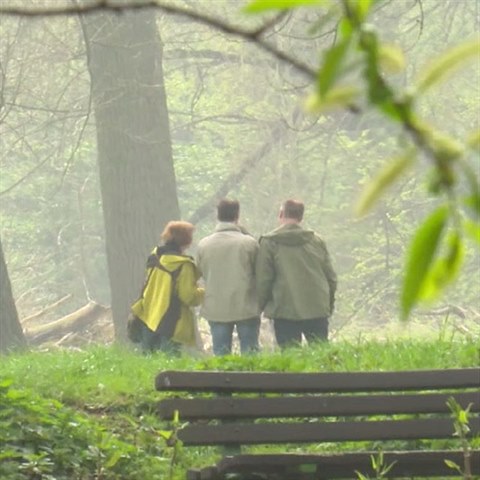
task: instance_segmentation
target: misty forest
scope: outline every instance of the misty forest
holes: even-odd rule
[[[218,457],[212,448],[180,449],[157,433],[171,428],[155,417],[154,377],[160,370],[337,371],[437,369],[479,367],[480,323],[480,0],[157,0],[1,0],[0,5],[0,432],[0,477],[10,479],[185,478],[185,470]],[[305,202],[304,226],[318,232],[327,244],[338,279],[335,310],[330,320],[329,343],[277,350],[269,319],[262,318],[260,353],[250,358],[236,354],[222,358],[212,357],[210,333],[206,319],[198,318],[202,347],[175,358],[162,352],[144,355],[127,340],[127,317],[145,279],[145,262],[167,222],[182,219],[195,225],[193,244],[187,252],[194,257],[198,241],[216,228],[216,202],[224,197],[240,201],[240,222],[256,239],[278,226],[279,205],[289,197]],[[59,454],[51,445],[64,445]]]

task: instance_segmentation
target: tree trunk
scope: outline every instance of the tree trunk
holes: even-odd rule
[[[162,47],[154,15],[149,11],[118,15],[99,14],[83,17],[82,22],[86,44],[91,81],[97,133],[98,160],[105,226],[107,259],[111,290],[112,315],[117,339],[126,339],[126,322],[130,305],[138,295],[143,282],[145,259],[157,241],[165,222],[179,217],[179,213],[162,66]]]
[[[2,246],[0,239],[0,354],[7,353],[16,349],[25,349],[27,345],[25,337],[21,326],[19,320],[14,300]]]

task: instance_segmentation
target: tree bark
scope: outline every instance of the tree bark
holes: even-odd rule
[[[0,355],[11,351],[24,349],[28,346],[21,326],[19,320],[17,311],[14,300],[10,281],[3,251],[3,248],[0,239]]]
[[[126,322],[130,305],[138,295],[143,281],[145,258],[157,241],[165,222],[179,217],[179,213],[169,127],[169,121],[164,84],[162,64],[162,47],[154,15],[149,11],[116,15],[100,14],[81,18],[86,42],[97,133],[98,160],[105,226],[107,260],[111,291],[112,315],[117,339],[126,339]]]

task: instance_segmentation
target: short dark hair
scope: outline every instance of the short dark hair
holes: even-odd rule
[[[282,205],[283,217],[293,219],[300,221],[302,221],[304,212],[304,203],[298,200],[288,199]]]
[[[221,199],[217,205],[217,217],[219,221],[228,222],[233,222],[239,219],[240,204],[237,200]]]

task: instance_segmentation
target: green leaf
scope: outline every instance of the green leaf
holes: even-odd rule
[[[349,86],[341,86],[330,89],[326,96],[322,97],[315,93],[308,97],[305,106],[307,110],[316,113],[323,113],[330,110],[342,107],[347,107],[352,106],[360,91],[357,87]]]
[[[299,7],[314,6],[331,6],[331,0],[256,0],[249,4],[244,8],[244,12],[249,13],[258,13],[263,12],[269,10],[279,10],[290,9]]]
[[[480,54],[480,39],[476,39],[461,44],[450,49],[435,59],[421,74],[416,86],[418,91],[423,92],[443,79],[447,74],[451,73],[463,63],[472,57]]]
[[[350,44],[350,39],[346,38],[327,50],[324,56],[321,68],[318,73],[318,82],[317,82],[319,93],[321,98],[325,97],[334,83],[340,76],[342,65]]]
[[[162,430],[158,431],[158,433],[160,436],[166,440],[169,440],[172,436],[174,432],[173,431],[169,431]]]
[[[355,471],[355,472],[359,480],[368,480],[368,477],[366,476],[360,472],[356,470]]]
[[[12,379],[8,377],[6,378],[1,378],[0,381],[0,389],[8,389],[13,383],[13,379]]]
[[[363,21],[367,16],[372,6],[375,2],[374,0],[356,0],[353,3],[354,8],[356,9],[357,17],[359,21]]]
[[[401,176],[414,162],[416,150],[412,149],[409,149],[396,158],[387,162],[385,166],[376,176],[376,177],[367,184],[363,191],[356,207],[356,213],[361,216],[367,213],[373,205],[391,184]]]
[[[428,301],[436,298],[441,291],[457,277],[464,259],[465,250],[462,238],[456,232],[448,239],[448,248],[446,256],[436,260],[426,275],[420,292],[419,299]]]
[[[468,415],[467,411],[463,410],[461,410],[458,415],[458,421],[463,424],[465,425],[468,424]]]
[[[471,220],[467,219],[463,219],[463,227],[466,234],[469,237],[480,247],[480,224]]]
[[[351,37],[353,33],[354,28],[349,18],[345,17],[343,17],[340,22],[337,29],[337,32],[342,39],[347,39]]]
[[[456,470],[460,472],[461,470],[459,466],[454,462],[450,460],[446,459],[444,459],[445,464],[450,468]]]
[[[474,193],[474,194],[463,199],[464,203],[476,216],[480,218],[480,194],[476,193]]]
[[[404,70],[406,64],[404,55],[402,49],[394,45],[383,44],[379,46],[378,51],[378,59],[380,64],[382,68],[388,72],[393,73],[398,73]]]
[[[363,75],[365,81],[368,87],[368,98],[371,103],[379,108],[392,118],[396,119],[400,119],[399,113],[395,107],[395,97],[394,92],[390,86],[383,80],[379,70],[379,61],[380,49],[377,36],[374,31],[363,31],[360,43],[361,49],[366,53],[366,60]]]
[[[434,151],[437,158],[443,161],[450,162],[448,161],[454,160],[461,156],[464,152],[464,148],[462,144],[453,138],[436,130],[432,130],[426,138],[431,147]]]
[[[418,301],[424,281],[428,273],[436,253],[442,233],[446,224],[448,216],[448,211],[447,207],[443,206],[433,212],[417,230],[410,245],[403,282],[401,296],[401,319],[404,320],[408,319],[409,314]]]
[[[116,450],[113,454],[108,460],[105,465],[106,468],[111,468],[115,466],[122,457],[123,455],[122,451],[118,450]]]

